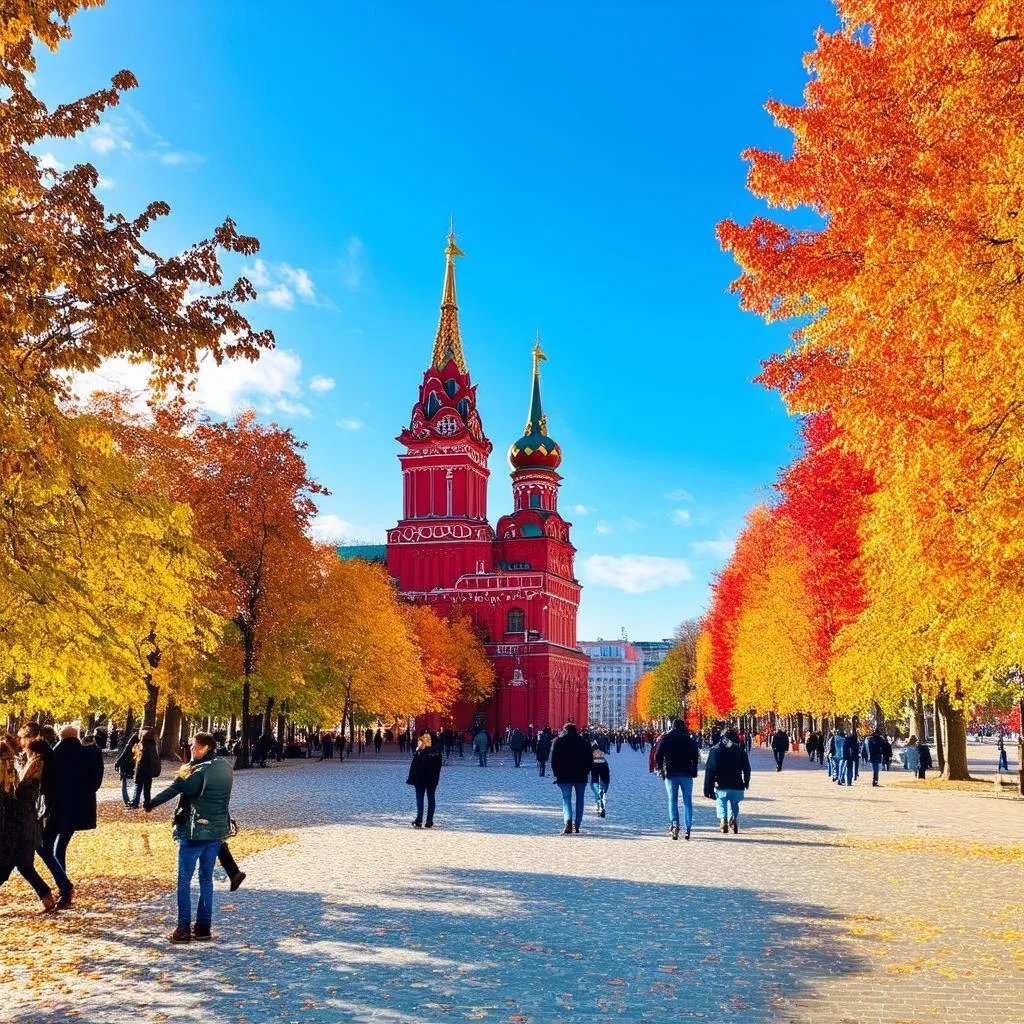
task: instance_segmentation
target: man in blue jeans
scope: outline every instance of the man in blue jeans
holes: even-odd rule
[[[222,842],[230,833],[229,805],[233,776],[229,761],[215,757],[215,742],[211,734],[197,733],[191,745],[192,760],[180,769],[171,785],[145,804],[146,812],[178,795],[173,824],[173,835],[178,844],[177,926],[169,936],[170,941],[177,943],[211,939],[213,899],[213,871]],[[199,900],[193,929],[191,912],[191,880],[199,866]]]
[[[551,753],[551,765],[553,774],[562,794],[563,815],[564,823],[562,834],[568,835],[579,832],[583,814],[586,790],[593,763],[591,744],[581,737],[574,723],[569,722],[553,743]],[[576,805],[573,813],[572,798],[574,790]]]
[[[655,769],[664,778],[668,800],[669,830],[672,840],[678,840],[679,831],[678,795],[683,794],[685,839],[689,841],[693,822],[692,788],[699,768],[699,749],[681,719],[676,719],[671,730],[664,734],[657,744],[654,761]]]

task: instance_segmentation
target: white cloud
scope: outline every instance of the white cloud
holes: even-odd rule
[[[204,162],[205,158],[200,154],[189,151],[182,151],[171,150],[167,151],[155,151],[151,154],[146,154],[155,156],[161,163],[170,166],[178,166],[196,164]]]
[[[573,512],[578,515],[587,515],[592,513],[596,510],[592,507],[581,504],[577,504],[573,506]]]
[[[735,545],[735,540],[723,536],[716,540],[709,540],[693,542],[691,546],[695,554],[702,555],[709,555],[721,558],[728,558],[733,552]]]
[[[267,265],[264,260],[257,258],[252,266],[242,266],[242,274],[248,278],[256,288],[261,288],[270,287],[272,280]]]
[[[673,501],[692,502],[695,500],[692,494],[684,489],[676,489],[666,494],[665,497]]]
[[[38,158],[40,167],[45,170],[49,170],[57,172],[61,172],[65,170],[65,165],[60,161],[50,152],[46,152]]]
[[[281,264],[279,268],[281,274],[302,299],[310,300],[314,299],[315,291],[311,277],[304,268],[293,268],[286,264]]]
[[[301,404],[301,359],[297,354],[285,349],[271,349],[263,352],[258,361],[226,360],[218,366],[211,358],[203,359],[193,388],[183,393],[187,402],[215,416],[230,417],[249,407],[262,414],[271,415],[277,412],[295,415],[309,415],[309,410]],[[149,393],[148,384],[150,369],[146,364],[132,364],[125,357],[106,360],[96,371],[77,375],[73,382],[73,391],[78,398],[85,399],[96,392],[126,390],[137,396],[137,407],[143,410]]]
[[[115,187],[115,183],[113,180],[100,175],[97,182],[97,188],[103,190],[110,190]]]
[[[319,375],[316,375],[311,378],[309,386],[312,391],[320,393],[328,392],[334,389],[335,385],[335,381],[332,377],[328,377]]]
[[[351,236],[348,241],[345,254],[339,261],[339,268],[346,287],[351,291],[359,291],[366,271],[366,246],[358,236]]]
[[[639,594],[677,585],[693,578],[688,564],[684,559],[658,556],[634,555],[615,556],[603,555],[592,555],[584,561],[585,576],[591,584],[610,586],[629,594]]]
[[[284,284],[279,284],[263,293],[263,297],[268,304],[278,309],[291,309],[294,305],[294,296],[290,289]]]
[[[296,295],[305,303],[318,305],[315,286],[310,274],[304,268],[296,268],[284,263],[274,266],[261,259],[255,259],[252,265],[243,265],[242,272],[259,291],[259,299],[277,309],[288,310],[294,308]]]
[[[630,532],[634,532],[641,528],[643,524],[633,518],[625,517],[622,522],[624,529]]]
[[[337,426],[345,431],[356,432],[366,429],[366,425],[361,420],[349,418],[337,420]]]
[[[688,509],[676,508],[670,514],[672,522],[678,525],[688,525],[691,521],[691,514]]]
[[[117,144],[113,138],[107,135],[93,135],[89,140],[91,146],[97,153],[105,154],[116,148]]]
[[[317,543],[337,545],[347,543],[384,543],[384,529],[374,526],[358,526],[332,513],[320,513],[313,520],[308,531],[312,540]]]
[[[610,534],[614,532],[614,527],[609,521],[601,520],[595,524],[595,532],[602,535]]]

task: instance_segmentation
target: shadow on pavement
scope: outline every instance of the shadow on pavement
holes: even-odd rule
[[[781,902],[744,888],[639,883],[602,879],[597,862],[593,880],[535,872],[434,869],[422,872],[415,885],[389,893],[386,905],[338,904],[318,894],[251,890],[233,913],[231,903],[220,901],[215,922],[216,943],[169,947],[158,930],[139,934],[126,930],[112,953],[90,960],[89,971],[120,974],[131,963],[134,977],[116,1006],[78,994],[49,998],[45,1009],[6,1018],[18,1024],[36,1024],[68,1013],[99,1024],[129,1020],[136,1004],[157,1019],[208,1024],[218,1021],[300,1020],[307,1024],[347,1021],[425,1022],[458,1019],[541,1022],[598,1020],[617,1015],[627,1020],[735,1020],[749,1024],[801,1017],[810,1004],[823,1013],[829,1007],[813,996],[823,982],[865,970],[865,960],[847,946],[822,941],[840,920],[811,903]]]

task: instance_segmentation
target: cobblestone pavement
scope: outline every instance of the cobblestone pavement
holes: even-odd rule
[[[93,1022],[271,1022],[596,1021],[861,1022],[1024,1023],[1024,875],[1024,802],[971,793],[920,791],[892,786],[910,777],[891,771],[876,790],[864,776],[852,790],[837,789],[801,755],[790,755],[778,774],[766,752],[754,751],[754,779],[736,837],[719,835],[711,803],[698,796],[693,840],[673,842],[666,834],[662,784],[646,772],[646,756],[626,750],[610,757],[612,780],[607,819],[599,820],[589,806],[581,836],[562,837],[558,792],[527,758],[518,772],[506,756],[481,769],[468,758],[443,770],[435,830],[412,830],[412,788],[405,786],[405,759],[385,755],[344,762],[288,764],[237,775],[235,809],[242,823],[294,828],[297,842],[247,859],[248,880],[236,895],[217,882],[216,943],[168,947],[173,894],[153,906],[150,926],[112,927],[109,940],[86,951],[90,973],[40,1007],[10,986],[0,990],[3,1021],[38,1023],[72,1017]]]

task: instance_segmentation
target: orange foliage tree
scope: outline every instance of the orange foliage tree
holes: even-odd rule
[[[831,414],[843,445],[874,476],[878,489],[863,527],[867,609],[847,630],[851,654],[846,664],[906,694],[918,672],[947,713],[950,777],[967,776],[963,712],[991,692],[994,678],[1024,658],[1024,638],[1017,626],[1024,615],[1024,539],[1018,527],[1021,498],[1020,450],[1024,441],[1024,407],[1019,398],[1024,362],[1019,326],[1024,318],[1024,245],[1021,241],[1020,197],[1024,179],[1024,8],[1001,0],[934,0],[925,6],[889,0],[838,0],[844,27],[834,34],[821,33],[807,63],[812,76],[801,107],[769,102],[768,110],[795,137],[791,156],[751,150],[750,190],[776,207],[807,207],[822,218],[820,228],[803,230],[760,216],[746,226],[722,222],[718,237],[742,267],[735,286],[744,307],[771,319],[800,318],[792,349],[767,361],[760,380],[781,392],[792,412]]]

